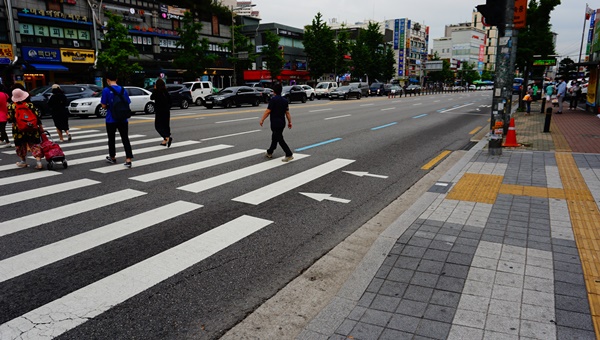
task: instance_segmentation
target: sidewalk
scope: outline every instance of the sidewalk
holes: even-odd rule
[[[433,186],[379,236],[354,272],[326,307],[310,321],[297,339],[595,339],[600,326],[600,134],[600,119],[594,114],[578,110],[564,110],[562,115],[553,114],[549,133],[543,133],[545,114],[540,113],[540,102],[532,103],[532,115],[526,116],[519,112],[514,114],[518,142],[525,146],[517,148],[504,148],[502,156],[489,156],[486,141],[482,140],[470,150]]]

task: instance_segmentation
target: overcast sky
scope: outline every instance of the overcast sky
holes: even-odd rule
[[[485,4],[485,0],[253,0],[255,7],[260,13],[263,23],[274,22],[300,28],[311,23],[317,13],[321,12],[325,20],[336,18],[338,22],[352,23],[369,19],[380,21],[399,18],[408,18],[419,22],[423,22],[430,27],[430,48],[434,38],[443,37],[445,25],[471,21],[471,14],[476,5]],[[584,23],[586,0],[561,0],[562,4],[556,7],[551,16],[552,31],[558,33],[556,51],[562,58],[568,56],[575,61],[578,61]],[[591,8],[600,8],[600,0],[593,0],[589,2]],[[585,39],[587,42],[587,29],[590,21],[586,25],[586,34]]]

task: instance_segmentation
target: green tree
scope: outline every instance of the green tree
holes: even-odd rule
[[[395,55],[393,50],[391,46],[386,46],[386,50],[382,65],[382,79],[391,79],[395,77]]]
[[[575,74],[576,74],[577,67],[573,64],[575,63],[571,58],[567,57],[566,57],[559,62],[558,68],[557,75],[562,77],[565,79],[569,79],[576,78]]]
[[[216,59],[215,55],[209,53],[209,43],[207,38],[200,38],[200,34],[203,25],[194,15],[193,11],[186,11],[182,22],[182,26],[176,29],[180,37],[177,43],[177,47],[184,47],[178,53],[173,62],[174,66],[180,68],[185,69],[184,77],[190,79],[194,79],[200,76]]]
[[[492,74],[490,70],[486,69],[484,71],[483,69],[481,76],[481,80],[485,81],[489,81],[494,79],[494,75]]]
[[[272,80],[281,74],[282,69],[284,64],[283,47],[279,45],[280,38],[274,33],[268,30],[265,34],[265,38],[261,54],[263,59],[262,60],[266,62],[267,66],[267,70],[269,70]]]
[[[235,66],[235,73],[233,81],[233,84],[239,84],[238,80],[243,79],[243,74],[244,70],[250,69],[253,62],[256,56],[254,45],[247,36],[242,33],[242,26],[235,24],[233,33],[234,37],[233,41],[231,40],[223,45],[233,52],[235,52],[235,55],[232,54],[228,59],[231,64]],[[231,47],[235,44],[235,48]]]
[[[308,62],[310,73],[312,78],[316,79],[322,76],[323,74],[333,72],[337,58],[332,57],[336,55],[336,46],[334,42],[334,34],[330,27],[322,19],[321,13],[319,12],[312,21],[312,24],[305,27],[303,42],[304,48],[308,58]]]
[[[356,41],[351,50],[352,54],[353,74],[357,77],[362,77],[366,74],[371,82],[376,79],[380,81],[386,81],[390,79],[392,75],[386,73],[387,70],[386,63],[395,63],[386,58],[387,51],[387,47],[384,43],[383,35],[380,31],[380,26],[378,23],[370,22],[366,30],[361,30]]]
[[[139,53],[128,34],[127,28],[123,25],[121,17],[108,12],[104,12],[108,20],[106,27],[107,32],[102,39],[102,49],[98,56],[98,66],[105,71],[112,71],[119,76],[121,83],[126,84],[130,83],[132,74],[137,71],[141,71],[142,69],[137,62],[132,62],[131,58],[137,58]]]
[[[344,74],[350,71],[350,61],[346,59],[346,56],[350,54],[352,44],[350,43],[349,38],[349,33],[345,25],[342,25],[340,30],[337,31],[337,36],[335,46],[336,50],[335,57],[335,65],[334,69],[337,74]]]
[[[473,82],[480,79],[481,78],[478,72],[475,68],[475,64],[473,63],[465,62],[461,64],[462,70],[460,71],[463,81],[469,83],[469,84],[473,84]]]
[[[434,82],[448,84],[453,82],[454,80],[454,74],[451,69],[451,66],[449,60],[443,60],[443,67],[441,71],[436,71],[428,72],[428,74],[429,80]]]

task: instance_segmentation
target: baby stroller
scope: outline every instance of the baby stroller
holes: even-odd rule
[[[47,169],[52,170],[55,163],[62,162],[63,168],[67,168],[68,166],[67,160],[65,159],[65,155],[60,146],[52,141],[50,133],[47,131],[41,131],[41,147],[45,158],[47,162]]]

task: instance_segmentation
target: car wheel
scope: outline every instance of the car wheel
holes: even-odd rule
[[[315,97],[314,93],[313,95],[312,93],[310,96],[310,101],[314,101]]]
[[[227,108],[232,108],[233,104],[232,100],[228,100],[225,104],[224,107]]]
[[[189,107],[189,103],[187,99],[182,99],[180,106],[181,109],[188,109]]]
[[[344,94],[343,99],[346,100],[348,99],[346,94],[345,96]]]
[[[102,118],[106,117],[107,111],[104,107],[103,109],[101,104],[99,104],[96,109],[95,111],[95,115],[100,118]]]
[[[361,95],[360,92],[357,96],[357,99],[360,100],[361,99]]]
[[[146,114],[154,114],[155,112],[155,104],[152,102],[150,102],[145,105],[144,112]]]
[[[253,106],[259,106],[260,104],[260,99],[259,100],[258,98],[254,101]]]
[[[202,98],[200,97],[198,97],[195,102],[195,105],[198,106],[202,106],[203,104]]]
[[[303,95],[301,99],[302,103],[306,103],[307,99],[306,95]]]

